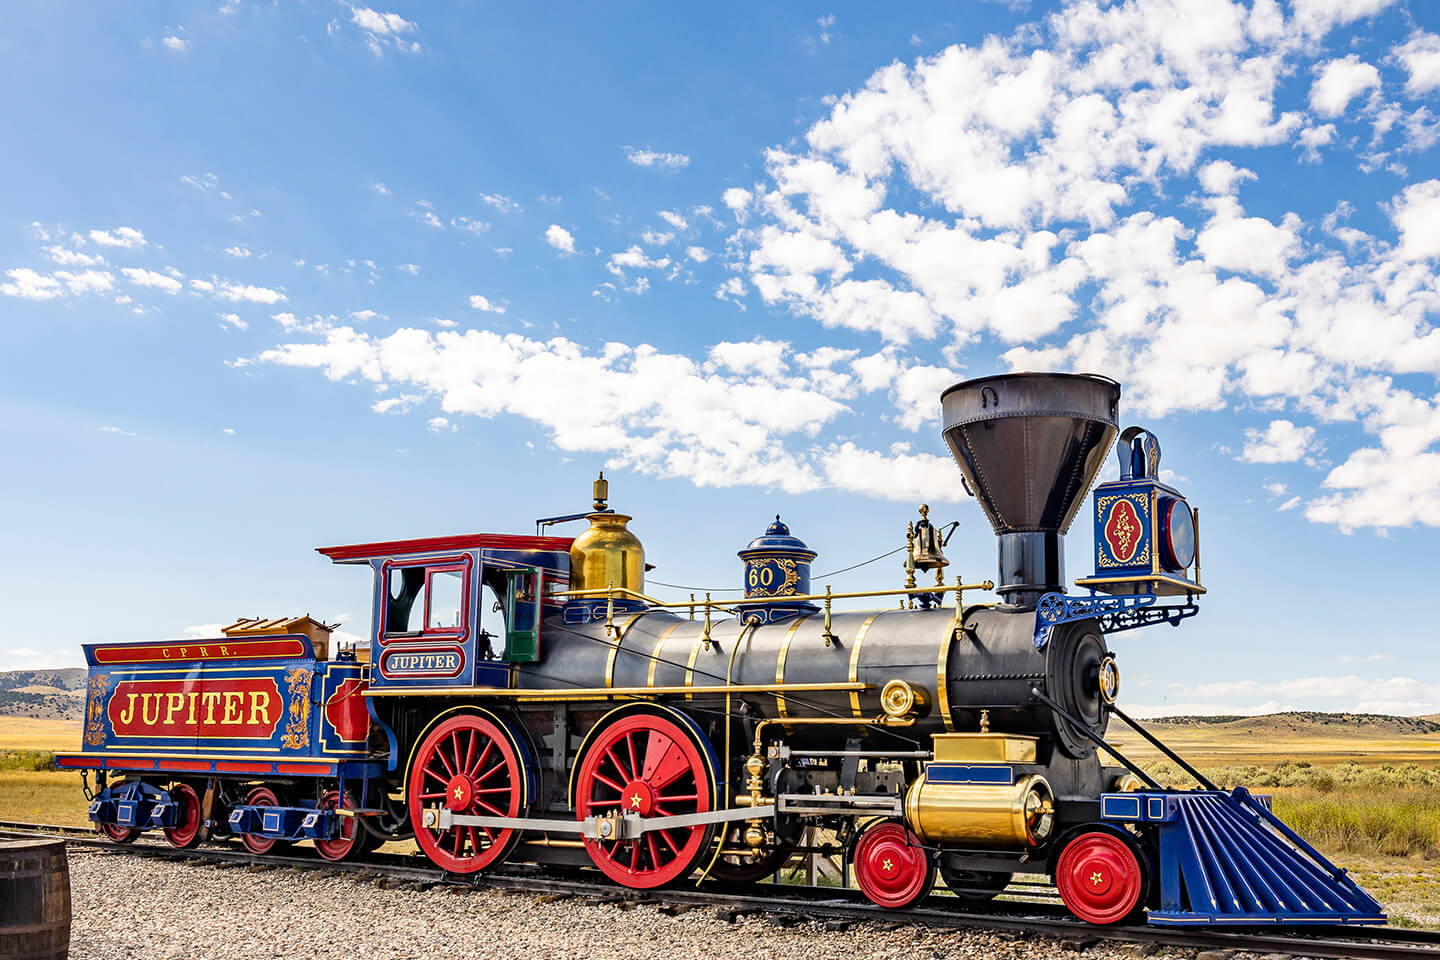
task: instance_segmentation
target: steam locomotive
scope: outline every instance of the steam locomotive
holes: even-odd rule
[[[1117,706],[1120,673],[1107,635],[1194,616],[1201,595],[1197,512],[1159,476],[1160,442],[1139,427],[1119,432],[1119,384],[1095,375],[1013,374],[960,382],[941,395],[944,439],[999,540],[997,581],[946,582],[945,532],[922,513],[908,528],[905,586],[846,594],[811,588],[812,551],[779,518],[742,550],[744,599],[665,603],[644,594],[645,551],[599,478],[591,510],[540,522],[589,521],[579,537],[466,535],[320,548],[331,561],[371,568],[374,616],[367,649],[329,653],[329,627],[312,620],[238,621],[213,640],[84,646],[90,667],[83,749],[56,762],[85,771],[91,819],[117,843],[157,828],[177,847],[232,836],[257,854],[308,839],[325,859],[349,859],[386,840],[409,838],[441,869],[467,875],[514,861],[593,866],[616,884],[648,889],[699,876],[737,885],[762,880],[796,853],[837,847],[869,900],[900,909],[928,895],[938,874],[953,895],[972,904],[997,896],[1017,873],[1051,875],[1066,906],[1084,921],[1108,925],[1144,914],[1150,923],[1384,923],[1379,904],[1274,816],[1265,797],[1217,789],[1195,770],[1197,789],[1164,787],[1104,738]],[[1096,570],[1067,594],[1062,541],[1113,445],[1121,464],[1119,479],[1098,485],[1091,501]],[[880,610],[838,611],[836,602],[884,598]],[[971,599],[993,589],[998,604]]]

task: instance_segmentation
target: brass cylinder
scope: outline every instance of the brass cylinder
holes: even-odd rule
[[[610,586],[644,592],[644,549],[639,539],[627,527],[630,516],[608,512],[596,512],[588,516],[591,526],[572,542],[570,550],[570,590],[605,589]],[[617,599],[624,599],[624,595],[617,595]]]
[[[1048,838],[1054,826],[1053,793],[1043,776],[1029,773],[1013,784],[936,783],[923,776],[913,784],[906,796],[905,817],[910,826],[923,841],[961,843],[973,846],[1003,848],[1030,848],[1038,845]]]

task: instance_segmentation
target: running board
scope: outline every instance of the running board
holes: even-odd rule
[[[641,817],[635,814],[601,817],[588,817],[582,820],[497,817],[457,814],[448,808],[425,811],[422,820],[424,827],[443,831],[458,826],[524,830],[541,832],[579,834],[586,839],[607,841],[636,839],[651,831],[687,828],[712,824],[774,817],[776,810],[775,805],[762,805],[757,807],[658,817]]]

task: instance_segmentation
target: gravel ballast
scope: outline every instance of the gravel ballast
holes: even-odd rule
[[[1046,960],[1077,957],[1076,945],[1040,937],[1026,938],[875,923],[841,924],[759,915],[722,919],[715,909],[646,903],[613,903],[506,891],[437,886],[421,890],[386,881],[309,870],[220,868],[209,862],[173,862],[72,848],[70,853],[73,911],[72,958],[215,958],[219,960],[270,958],[534,958],[545,960],[732,960],[778,957],[808,960],[919,960],[954,958]],[[1140,956],[1137,946],[1102,943],[1082,946],[1084,957],[1100,960]],[[1160,952],[1155,957],[1193,957],[1192,951]]]

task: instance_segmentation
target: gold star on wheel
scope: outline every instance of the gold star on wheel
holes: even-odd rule
[[[1102,872],[1096,871],[1090,876],[1090,882],[1094,885],[1100,885],[1104,879]]]
[[[461,799],[463,796],[463,791],[461,787],[457,785],[454,791],[454,795],[457,800]]]
[[[885,859],[882,863],[882,869],[889,871],[893,869],[893,861],[889,859]]]
[[[632,795],[630,799],[632,808],[640,808],[642,803],[642,799],[639,793]]]

